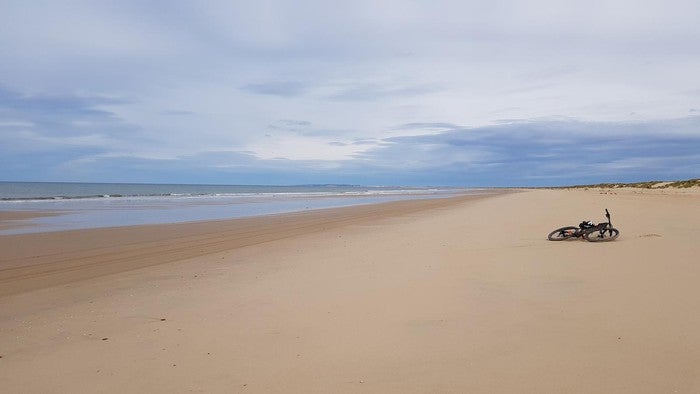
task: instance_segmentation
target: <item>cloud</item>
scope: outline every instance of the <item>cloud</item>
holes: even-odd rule
[[[399,165],[414,172],[437,174],[444,182],[453,183],[449,179],[481,179],[486,184],[533,185],[566,181],[567,183],[594,182],[601,179],[618,179],[637,180],[654,177],[661,179],[692,178],[700,172],[700,116],[643,123],[562,121],[536,120],[474,128],[438,123],[442,131],[434,134],[435,124],[422,124],[426,134],[384,139],[388,144],[366,152],[361,156],[369,162],[391,167]],[[410,129],[422,128],[417,124],[409,124]],[[556,182],[546,182],[548,178]]]
[[[7,116],[25,116],[33,118],[31,119],[41,118],[47,115],[52,117],[75,118],[87,119],[94,118],[108,118],[112,116],[111,112],[99,109],[100,106],[125,104],[124,100],[110,97],[63,95],[22,95],[9,89],[3,88],[0,84],[0,110]]]
[[[414,123],[408,123],[400,125],[395,129],[402,130],[409,129],[428,130],[432,130],[447,131],[453,129],[459,129],[460,126],[450,123],[441,123],[437,122],[429,123],[424,123],[416,122]]]
[[[328,97],[333,100],[362,101],[371,101],[394,97],[399,97],[403,98],[413,96],[418,96],[432,93],[441,90],[433,86],[425,85],[417,85],[395,86],[384,84],[354,84],[356,85],[340,87],[336,92],[329,95]]]
[[[241,87],[241,90],[251,93],[265,95],[284,97],[292,97],[299,96],[308,91],[309,87],[307,84],[295,81],[271,81],[273,82],[254,83],[248,84]]]
[[[166,115],[179,116],[184,116],[195,115],[196,113],[192,111],[182,110],[166,110],[162,112],[162,113]]]
[[[354,131],[351,129],[334,129],[317,127],[309,121],[301,120],[283,119],[266,126],[269,131],[266,136],[278,138],[301,137],[308,137],[315,138],[319,137],[326,138],[336,138],[350,134]]]
[[[430,2],[386,1],[325,2],[320,0],[247,2],[213,1],[197,5],[179,1],[170,2],[165,13],[161,4],[127,0],[109,3],[30,2],[7,0],[0,15],[0,162],[0,179],[77,180],[109,180],[137,178],[143,181],[233,182],[258,178],[254,183],[274,182],[510,184],[622,177],[628,178],[697,176],[697,117],[698,103],[700,54],[692,44],[700,40],[698,1],[594,3],[580,1]]]
[[[299,120],[283,119],[278,122],[282,125],[289,127],[303,127],[310,126],[312,122],[304,120]]]
[[[77,156],[83,159],[65,160],[58,168],[63,175],[78,175],[90,180],[99,180],[108,175],[114,177],[114,167],[119,169],[118,181],[148,181],[154,177],[170,182],[254,183],[256,179],[265,179],[272,183],[292,184],[307,183],[337,183],[339,179],[349,183],[368,184],[405,184],[475,186],[540,186],[617,181],[636,181],[648,179],[679,179],[696,177],[700,170],[700,132],[688,133],[689,129],[700,129],[700,117],[656,121],[653,127],[646,124],[538,120],[474,128],[457,126],[439,133],[387,138],[381,141],[354,141],[371,143],[366,149],[345,160],[321,160],[300,156],[294,159],[280,159],[271,155],[264,157],[252,151],[206,151],[165,159],[161,159],[103,154]],[[326,144],[326,149],[345,149],[353,145],[338,140]],[[667,134],[659,139],[660,130]]]
[[[298,133],[304,133],[311,129],[312,124],[310,121],[302,120],[285,119],[281,119],[267,126],[268,129],[274,131],[282,131]]]
[[[0,124],[0,137],[4,141],[0,150],[6,154],[19,155],[29,152],[65,149],[75,147],[81,147],[104,150],[117,143],[118,135],[127,136],[134,133],[133,127],[127,125],[112,112],[104,107],[124,104],[126,101],[115,98],[88,96],[23,95],[0,86],[0,116],[8,120]]]
[[[349,129],[330,130],[318,127],[309,119],[282,118],[267,125],[268,137],[251,143],[213,149],[204,144],[190,144],[186,150],[175,139],[173,149],[157,149],[153,141],[148,141],[140,129],[123,121],[117,113],[120,107],[130,105],[130,100],[97,96],[26,95],[4,88],[0,92],[0,112],[5,120],[0,123],[0,139],[9,142],[0,147],[3,179],[12,179],[22,173],[25,179],[150,181],[157,179],[173,182],[207,182],[232,183],[252,180],[253,175],[283,183],[325,183],[495,185],[537,185],[587,183],[609,180],[627,180],[692,178],[700,172],[700,116],[635,122],[598,122],[559,117],[513,120],[485,126],[464,126],[448,121],[404,123],[386,128],[388,132],[383,138],[359,138]]]

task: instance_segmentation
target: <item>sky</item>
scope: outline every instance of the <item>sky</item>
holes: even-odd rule
[[[326,184],[496,186],[540,186],[700,178],[700,2],[694,0],[597,1],[303,1],[4,1],[0,2],[0,180],[233,184]]]

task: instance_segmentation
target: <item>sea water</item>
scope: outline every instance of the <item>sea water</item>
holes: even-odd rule
[[[218,220],[366,204],[408,199],[437,198],[465,194],[484,193],[484,189],[443,188],[435,187],[392,187],[345,185],[314,185],[280,186],[143,184],[95,183],[0,182],[0,211],[37,211],[51,213],[56,215],[16,221],[17,225],[0,231],[0,235],[24,233],[149,224],[158,224],[208,220]]]

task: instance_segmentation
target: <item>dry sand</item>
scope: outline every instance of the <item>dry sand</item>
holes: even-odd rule
[[[594,190],[538,190],[469,199],[398,203],[247,220],[0,237],[0,391],[9,393],[80,392],[315,392],[660,393],[700,393],[700,244],[695,233],[700,227],[700,193],[600,191]],[[603,208],[609,208],[622,236],[612,243],[546,242],[546,234],[557,226],[574,225],[583,219],[602,220]]]

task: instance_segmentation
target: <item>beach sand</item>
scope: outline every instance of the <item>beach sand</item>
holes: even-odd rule
[[[520,393],[700,393],[700,245],[695,234],[700,226],[700,194],[693,190],[530,190],[485,197],[403,202],[229,221],[0,236],[0,391],[15,393],[72,392],[227,392]],[[579,240],[549,243],[545,237],[552,229],[586,220],[601,221],[606,207],[621,235],[614,243],[591,243]]]

